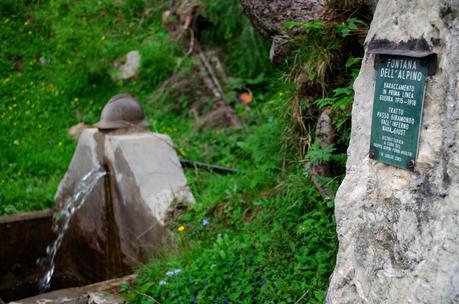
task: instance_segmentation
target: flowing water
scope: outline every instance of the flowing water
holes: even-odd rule
[[[38,258],[37,262],[46,270],[45,274],[40,281],[39,284],[40,293],[44,292],[50,288],[50,284],[54,271],[55,265],[54,263],[57,252],[62,242],[65,232],[69,226],[70,220],[75,212],[82,207],[88,194],[91,192],[101,177],[105,175],[106,171],[101,168],[98,168],[91,171],[85,175],[76,187],[74,194],[68,199],[62,209],[59,210],[55,215],[54,219],[53,230],[57,235],[56,240],[46,248],[47,257]]]

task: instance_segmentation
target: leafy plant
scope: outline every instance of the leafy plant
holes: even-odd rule
[[[2,20],[0,66],[0,126],[4,131],[0,138],[0,215],[53,207],[53,195],[77,144],[67,136],[67,129],[78,122],[95,123],[106,100],[120,92],[130,92],[143,102],[152,131],[170,134],[181,157],[236,168],[237,174],[226,176],[197,171],[186,171],[187,178],[197,201],[182,214],[168,222],[176,246],[141,269],[139,279],[132,285],[122,284],[119,289],[131,303],[322,303],[334,262],[337,245],[332,201],[323,199],[310,180],[304,162],[318,164],[330,160],[342,169],[345,159],[343,149],[348,138],[350,110],[353,95],[351,79],[355,78],[359,59],[351,57],[344,68],[345,79],[338,84],[328,84],[326,74],[342,40],[350,37],[364,25],[357,20],[350,20],[342,26],[323,22],[287,23],[284,30],[301,32],[297,38],[292,38],[293,52],[286,72],[272,69],[268,61],[269,44],[256,33],[242,13],[236,0],[202,1],[204,8],[201,17],[212,25],[200,32],[200,43],[220,48],[229,77],[226,90],[250,89],[255,99],[249,107],[236,106],[237,112],[244,125],[239,129],[199,129],[186,111],[171,111],[179,102],[184,109],[194,101],[185,96],[175,99],[167,94],[158,98],[150,93],[170,76],[180,61],[185,71],[192,71],[193,62],[185,60],[183,53],[161,26],[159,16],[167,2],[131,0],[125,1],[53,0],[36,2],[7,0],[0,3]],[[335,145],[324,149],[314,139],[314,127],[318,112],[327,106],[333,110],[333,123],[340,135]],[[142,54],[142,66],[138,77],[128,81],[112,81],[113,62],[135,48]],[[301,72],[321,85],[320,96],[303,96],[295,84]],[[340,176],[322,181],[335,190]]]

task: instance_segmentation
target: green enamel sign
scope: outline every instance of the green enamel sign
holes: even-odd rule
[[[370,146],[370,157],[386,164],[413,171],[416,163],[424,97],[427,68],[425,61],[421,58],[387,55],[379,55],[380,59],[376,68],[376,80],[372,119]]]

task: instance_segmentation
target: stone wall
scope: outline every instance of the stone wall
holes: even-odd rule
[[[354,86],[356,94],[353,108],[351,141],[348,151],[347,174],[336,196],[335,209],[339,247],[336,267],[332,276],[326,302],[330,304],[387,303],[446,303],[459,303],[459,107],[458,103],[459,39],[459,0],[420,0],[416,1],[396,0],[379,1],[366,41],[367,44],[377,39],[401,43],[414,39],[425,39],[431,51],[438,55],[438,69],[435,75],[428,77],[427,82],[416,170],[412,172],[385,165],[369,158],[368,154],[375,83],[374,55],[366,54],[362,64],[361,72]]]

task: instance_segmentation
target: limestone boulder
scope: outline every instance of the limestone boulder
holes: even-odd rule
[[[388,0],[379,2],[366,41],[367,45],[376,40],[387,41],[397,44],[404,44],[413,39],[423,39],[429,50],[437,55],[438,68],[436,74],[428,77],[427,82],[416,169],[412,172],[385,165],[369,158],[368,154],[375,83],[374,55],[367,53],[364,57],[360,74],[354,85],[355,99],[353,107],[351,140],[349,146],[346,176],[336,195],[335,208],[339,249],[336,265],[326,299],[327,304],[392,303],[442,303],[446,304],[459,303],[459,106],[458,102],[459,44],[459,2],[452,0],[420,0],[416,1]]]

